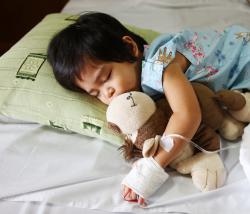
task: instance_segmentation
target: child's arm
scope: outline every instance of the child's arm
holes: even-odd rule
[[[179,134],[187,138],[191,139],[197,130],[201,120],[201,114],[199,104],[190,82],[186,78],[184,73],[189,66],[189,62],[182,54],[176,53],[175,59],[171,62],[165,70],[163,74],[163,86],[166,97],[172,109],[173,113],[169,121],[164,134]],[[171,151],[167,152],[160,146],[154,158],[163,168],[167,166],[177,155],[182,149],[186,143],[180,139],[175,138],[173,147]],[[126,186],[123,186],[123,192],[125,199],[130,200],[136,199],[137,196],[136,193]],[[142,205],[144,204],[144,199],[140,197],[138,199],[138,203]]]
[[[185,57],[177,52],[175,59],[168,66],[165,70],[163,74],[163,86],[165,95],[169,103],[173,113],[169,121],[164,134],[179,134],[187,138],[191,139],[194,135],[197,130],[201,120],[201,114],[199,104],[197,98],[193,89],[190,83],[187,79],[184,73],[188,67],[189,63]],[[185,143],[183,140],[175,138],[174,141],[174,146],[170,152],[166,152],[161,146],[154,158],[162,167],[166,167],[176,156],[183,147]]]

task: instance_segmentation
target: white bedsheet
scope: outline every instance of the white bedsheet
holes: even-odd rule
[[[119,190],[121,180],[130,169],[129,164],[125,163],[117,150],[115,146],[103,141],[76,134],[69,134],[35,124],[19,122],[0,117],[0,213],[15,213],[19,214],[26,213],[58,213],[62,214],[73,213],[105,213],[116,212],[139,213],[153,213],[157,212],[170,213],[250,213],[250,186],[239,162],[239,148],[221,153],[228,172],[228,178],[225,186],[218,190],[207,193],[201,193],[196,190],[190,178],[171,172],[171,177],[157,194],[152,197],[148,208],[142,209],[135,204],[130,204],[122,200]],[[162,32],[177,31],[185,27],[193,27],[208,26],[221,29],[230,24],[242,24],[250,29],[250,7],[242,0],[223,0],[219,1],[211,0],[164,0],[70,0],[62,12],[79,13],[83,11],[93,10],[106,12],[118,18],[125,23],[153,29]],[[229,145],[223,141],[224,146]]]
[[[185,27],[205,27],[203,26],[213,27],[217,29],[222,29],[226,26],[234,24],[241,24],[247,26],[249,26],[250,9],[245,0],[123,0],[70,0],[63,10],[63,12],[72,13],[80,13],[84,11],[100,11],[111,14],[124,23],[131,24],[142,27],[153,29],[160,32],[175,32],[181,30]]]

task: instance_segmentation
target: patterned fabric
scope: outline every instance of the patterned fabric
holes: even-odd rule
[[[250,89],[250,31],[240,26],[230,26],[222,32],[219,32],[215,30],[207,29],[202,31],[184,30],[176,34],[165,34],[158,37],[149,47],[145,47],[144,56],[142,63],[142,75],[141,80],[142,90],[151,96],[154,96],[160,93],[163,93],[162,78],[163,71],[172,60],[174,59],[176,51],[184,55],[191,63],[185,74],[190,81],[197,81],[206,83],[210,88],[216,91],[222,89]]]

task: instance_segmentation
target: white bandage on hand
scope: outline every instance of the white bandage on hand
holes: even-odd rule
[[[136,162],[131,170],[127,176],[123,179],[122,184],[123,184],[130,188],[137,194],[141,197],[145,199],[149,197],[167,180],[169,176],[159,164],[151,157],[147,158],[142,158]]]

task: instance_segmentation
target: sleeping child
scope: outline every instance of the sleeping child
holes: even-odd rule
[[[89,94],[96,97],[104,103],[108,105],[114,97],[129,91],[142,91],[152,97],[156,97],[160,94],[164,94],[173,112],[167,125],[163,135],[177,134],[189,139],[193,137],[198,128],[201,121],[201,113],[198,101],[190,82],[195,81],[204,83],[215,91],[222,89],[250,90],[250,31],[241,26],[230,26],[221,32],[209,29],[197,30],[186,29],[174,34],[169,33],[161,35],[148,45],[143,38],[130,31],[112,16],[103,13],[92,12],[81,15],[77,21],[56,34],[49,44],[48,53],[48,59],[53,68],[55,77],[60,84],[68,89]],[[166,141],[172,143],[171,150],[167,151],[161,146],[150,162],[141,160],[145,167],[149,165],[155,167],[155,171],[160,170],[168,165],[184,147],[185,143],[181,138],[166,137]],[[130,186],[122,184],[122,192],[124,199],[130,201],[137,200],[140,205],[145,206],[145,198],[136,191],[136,184]]]

